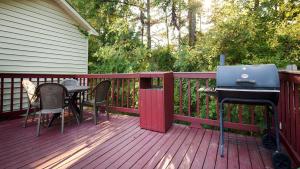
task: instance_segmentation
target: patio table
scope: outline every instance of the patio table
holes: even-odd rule
[[[79,121],[81,122],[83,117],[82,113],[79,107],[78,108],[77,99],[78,94],[84,94],[85,91],[89,90],[89,87],[87,86],[65,86],[68,91],[69,95],[70,95],[69,100],[69,101],[68,105],[70,109],[74,114]],[[80,103],[81,105],[81,100]]]
[[[78,94],[82,94],[83,95],[85,91],[89,90],[89,87],[87,86],[65,86],[69,94],[68,105],[69,110],[73,112],[76,117],[76,120],[77,118],[78,122],[81,122],[83,118],[83,114],[78,106],[77,102],[77,98]],[[51,120],[48,126],[50,127],[55,118],[59,117],[55,115],[54,115]],[[80,103],[81,105],[81,100]]]

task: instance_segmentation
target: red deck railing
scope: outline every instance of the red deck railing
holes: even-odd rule
[[[110,110],[138,114],[138,91],[139,87],[138,74],[100,74],[66,75],[40,74],[6,74],[0,73],[0,83],[1,87],[0,104],[0,118],[8,118],[15,117],[26,111],[27,105],[27,96],[21,84],[23,79],[28,79],[34,82],[38,85],[47,82],[59,82],[65,78],[73,78],[78,79],[81,85],[86,85],[92,88],[101,80],[108,79],[112,80],[111,90],[108,96],[109,106]],[[217,98],[198,91],[199,88],[206,87],[215,86],[215,72],[196,72],[190,73],[174,72],[174,119],[191,123],[192,126],[201,127],[204,125],[215,126],[219,126],[219,115]],[[280,117],[281,134],[283,142],[294,161],[300,165],[300,122],[299,101],[300,73],[280,72],[281,82],[281,86],[280,101],[278,109],[280,113]],[[265,108],[260,106],[232,105],[228,104],[225,108],[225,127],[228,128],[254,132],[257,132],[264,123],[263,113]],[[161,78],[156,78],[151,82],[156,86],[161,86]],[[89,92],[84,96],[91,98],[92,94]]]
[[[27,105],[27,96],[21,84],[23,79],[28,79],[32,81],[38,85],[44,83],[49,82],[53,82],[58,83],[62,80],[66,78],[74,78],[78,80],[80,85],[89,86],[92,90],[96,85],[100,80],[108,79],[112,80],[111,91],[108,96],[110,110],[123,112],[134,113],[138,113],[137,109],[138,83],[137,74],[103,74],[73,75],[68,75],[34,74],[0,74],[1,84],[0,116],[6,118],[13,118],[17,116],[26,111]],[[89,92],[84,96],[89,98],[93,95]]]
[[[300,163],[300,101],[299,103],[300,97],[299,93],[300,89],[300,73],[286,72],[281,72],[280,76],[281,82],[281,89],[279,105],[278,109],[279,111],[279,115],[281,130],[281,138],[290,155],[291,155],[299,167]]]
[[[209,73],[174,73],[175,81],[175,94],[177,91],[179,96],[177,99],[175,96],[175,113],[174,118],[178,120],[190,122],[193,126],[197,126],[201,127],[200,123],[212,126],[219,126],[219,106],[216,97],[210,96],[203,92],[198,91],[199,88],[205,88],[215,86],[215,72]],[[254,106],[247,107],[243,105],[233,106],[235,105],[226,105],[225,112],[225,120],[224,124],[226,128],[237,129],[247,131],[259,131],[259,128],[256,124]]]

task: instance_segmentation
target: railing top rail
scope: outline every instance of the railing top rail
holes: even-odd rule
[[[32,74],[14,73],[0,73],[0,78],[138,78],[138,74],[136,73],[127,73],[109,74]]]
[[[281,70],[278,72],[288,74],[300,75],[300,71],[299,70],[295,71],[285,70]]]
[[[0,77],[3,78],[45,78],[43,77],[52,78],[69,78],[74,77],[74,78],[78,75],[72,74],[31,74],[15,73],[0,73]]]
[[[0,73],[0,78],[109,78],[107,79],[114,78],[125,78],[123,79],[130,78],[139,78],[139,73],[120,73],[100,74],[35,74],[15,73]],[[202,79],[208,78],[215,79],[216,77],[216,72],[173,72],[174,76],[174,78],[187,78],[191,79],[204,78]],[[291,81],[295,83],[300,84],[300,71],[279,71],[281,79]],[[150,75],[153,72],[149,72]]]
[[[214,72],[174,72],[174,78],[214,78],[216,77],[216,73]]]
[[[139,76],[139,74],[137,73],[114,73],[112,74],[88,74],[76,75],[77,78],[125,78],[123,79],[130,78],[138,78]]]
[[[280,79],[283,80],[289,81],[297,84],[300,84],[300,71],[280,71]]]

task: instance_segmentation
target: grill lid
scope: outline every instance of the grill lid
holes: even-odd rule
[[[226,66],[218,66],[217,69],[216,78],[216,82],[217,90],[232,89],[239,89],[262,90],[279,90],[280,85],[278,72],[277,67],[273,64],[266,64],[262,65],[248,65]]]

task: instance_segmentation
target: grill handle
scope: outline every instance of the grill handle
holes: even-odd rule
[[[238,79],[237,78],[236,83],[241,84],[252,84],[252,85],[256,84],[256,81],[255,80],[243,79]]]

